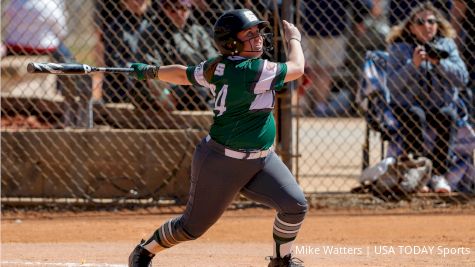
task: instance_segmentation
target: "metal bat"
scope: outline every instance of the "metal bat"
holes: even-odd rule
[[[123,73],[127,73],[134,72],[132,68],[105,67],[95,67],[84,64],[59,63],[42,63],[30,62],[27,66],[27,71],[30,73],[44,73],[49,74],[70,75],[74,74],[79,75],[89,74],[93,72]]]

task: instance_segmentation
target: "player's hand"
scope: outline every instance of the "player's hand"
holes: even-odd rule
[[[299,41],[300,43],[301,39],[301,34],[297,27],[294,25],[290,23],[285,20],[283,20],[284,31],[285,37],[287,42],[290,42],[291,39],[295,39]]]
[[[134,71],[130,74],[134,77],[139,80],[142,80],[153,79],[157,77],[157,73],[159,69],[159,66],[150,65],[141,63],[133,63],[132,62],[131,67]]]

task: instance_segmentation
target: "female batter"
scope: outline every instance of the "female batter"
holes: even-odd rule
[[[227,11],[219,18],[214,26],[214,38],[221,55],[203,62],[196,66],[187,67],[180,65],[155,66],[138,63],[131,64],[137,79],[159,79],[166,82],[183,85],[197,85],[209,88],[215,97],[214,120],[208,136],[197,145],[192,161],[190,194],[186,209],[183,214],[166,222],[156,230],[149,239],[136,246],[129,258],[129,266],[148,266],[156,253],[185,241],[196,239],[208,230],[220,217],[238,193],[269,206],[277,211],[273,227],[274,255],[270,259],[269,266],[302,266],[300,261],[291,257],[291,248],[303,221],[307,210],[307,203],[302,190],[289,170],[272,149],[276,130],[272,111],[275,101],[275,91],[280,90],[286,82],[294,80],[302,76],[304,71],[304,58],[300,42],[301,35],[298,29],[287,21],[283,21],[285,36],[289,48],[288,61],[284,63],[276,63],[260,58],[265,48],[263,31],[270,23],[258,19],[254,13],[246,9]]]

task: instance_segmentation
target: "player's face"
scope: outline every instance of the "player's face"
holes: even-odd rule
[[[237,38],[242,41],[244,45],[243,50],[240,54],[241,56],[248,57],[260,57],[263,53],[263,38],[260,31],[259,27],[257,25],[241,31],[237,34]]]
[[[415,15],[415,16],[411,22],[410,29],[411,32],[420,42],[425,43],[430,41],[436,36],[438,29],[438,21],[434,14],[430,11],[423,11]]]

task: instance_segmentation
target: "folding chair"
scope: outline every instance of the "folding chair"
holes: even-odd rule
[[[391,113],[389,108],[390,100],[390,94],[386,84],[386,68],[388,53],[384,51],[377,50],[375,51],[367,51],[365,58],[363,69],[363,78],[356,96],[356,101],[359,105],[360,109],[364,116],[366,122],[365,137],[363,148],[363,159],[362,168],[363,170],[369,166],[369,161],[370,139],[371,131],[378,132],[381,137],[381,159],[383,159],[385,154],[385,141],[390,140],[390,134],[397,129],[397,122]]]

